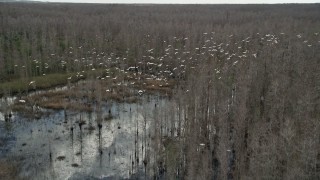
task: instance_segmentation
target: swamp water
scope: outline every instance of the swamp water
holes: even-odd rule
[[[30,119],[22,117],[19,113],[14,113],[10,121],[4,121],[3,114],[0,115],[0,158],[14,163],[18,165],[18,172],[17,177],[24,179],[123,179],[144,178],[149,179],[152,175],[152,158],[146,158],[147,153],[152,151],[151,140],[155,116],[154,114],[156,110],[166,106],[169,101],[158,96],[144,95],[139,103],[135,103],[131,104],[114,102],[102,103],[100,116],[94,111],[90,113],[84,112],[77,112],[45,110],[51,112],[39,119]],[[97,120],[101,118],[101,126],[98,125]],[[144,159],[149,159],[148,163],[144,163]],[[84,122],[83,126],[80,122]]]

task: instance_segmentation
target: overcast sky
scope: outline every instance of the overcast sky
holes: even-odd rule
[[[174,3],[181,4],[244,4],[251,3],[249,4],[255,3],[253,4],[262,3],[268,4],[281,3],[315,3],[320,2],[320,0],[38,0],[36,1],[55,2],[60,2],[89,3],[157,3],[170,4]]]

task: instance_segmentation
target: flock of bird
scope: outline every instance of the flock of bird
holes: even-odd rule
[[[112,68],[118,72],[124,74],[125,79],[141,80],[142,76],[146,79],[162,81],[165,83],[157,86],[164,86],[169,79],[183,79],[194,70],[197,71],[198,65],[202,64],[209,59],[215,59],[222,65],[227,63],[231,66],[237,66],[241,61],[259,59],[259,54],[264,50],[271,47],[278,48],[283,48],[285,43],[281,44],[284,41],[299,41],[304,46],[308,48],[312,48],[320,45],[319,32],[308,36],[301,33],[291,36],[284,33],[272,34],[263,34],[257,33],[247,37],[243,38],[238,37],[232,34],[223,38],[218,34],[214,32],[208,33],[202,33],[202,39],[196,47],[192,46],[188,37],[173,37],[172,43],[165,41],[162,42],[163,48],[151,48],[145,49],[144,54],[139,58],[133,57],[129,57],[129,48],[122,57],[118,56],[114,53],[106,53],[104,52],[98,53],[95,48],[87,52],[92,55],[88,58],[77,58],[70,64],[93,71],[100,69],[104,69],[106,73],[105,77],[97,76],[102,80],[111,80],[116,81],[119,86],[126,84],[118,82],[123,79],[119,78],[119,74],[114,72],[110,73]],[[217,75],[222,74],[221,65],[213,68]],[[76,77],[69,77],[69,79],[74,78],[83,77],[85,71],[83,70],[77,73]],[[66,66],[69,64],[62,59],[61,66]],[[224,77],[222,75],[216,77],[220,79]],[[143,89],[140,89],[140,95]],[[83,48],[81,45],[79,48]]]
[[[320,46],[319,33],[307,34],[300,33],[295,35],[288,35],[285,33],[271,33],[265,34],[259,33],[255,33],[245,37],[232,34],[228,35],[223,35],[213,32],[204,32],[198,42],[194,43],[192,37],[173,37],[169,40],[161,42],[162,48],[156,47],[150,48],[151,44],[146,44],[142,47],[150,47],[144,49],[143,54],[138,57],[133,57],[129,55],[131,50],[127,49],[121,56],[114,53],[99,52],[96,48],[87,51],[86,57],[77,57],[74,48],[83,51],[84,47],[80,46],[77,48],[69,47],[68,53],[70,56],[59,61],[59,67],[77,72],[67,78],[68,81],[75,79],[83,79],[91,72],[96,72],[92,78],[113,84],[105,88],[104,92],[109,93],[113,92],[112,86],[117,86],[125,88],[136,88],[136,94],[140,96],[147,91],[146,86],[150,85],[152,87],[160,88],[169,86],[169,81],[173,79],[178,82],[193,74],[192,71],[199,71],[198,66],[212,60],[216,61],[215,67],[212,67],[215,73],[215,77],[219,80],[224,78],[223,73],[226,67],[238,66],[241,62],[249,60],[259,60],[260,54],[267,49],[276,49],[285,48],[289,42],[295,41],[308,48],[316,48]],[[33,61],[35,68],[44,67],[41,75],[46,76],[46,71],[51,69],[55,61],[50,61],[44,62],[35,59]],[[53,53],[49,55],[55,60],[60,58],[57,54]],[[33,80],[29,82],[29,86],[34,86],[37,82]],[[19,69],[19,64],[14,66]]]
[[[259,60],[262,51],[271,47],[275,49],[283,47],[282,42],[286,42],[289,38],[295,41],[298,41],[307,48],[312,48],[319,47],[320,43],[319,33],[314,33],[308,40],[302,33],[292,36],[286,35],[285,33],[271,34],[262,34],[258,33],[242,38],[232,35],[228,35],[222,38],[219,34],[212,32],[208,33],[206,32],[202,34],[202,40],[195,46],[191,45],[192,43],[189,37],[173,37],[172,44],[167,41],[163,41],[164,47],[161,49],[155,47],[146,49],[141,57],[132,59],[129,55],[129,48],[124,55],[120,57],[113,53],[99,52],[95,49],[88,51],[88,58],[72,58],[75,60],[65,59],[60,61],[58,65],[62,68],[71,68],[77,72],[67,78],[68,81],[75,79],[81,79],[87,76],[88,72],[99,72],[94,74],[93,80],[113,84],[103,89],[107,93],[113,93],[112,86],[128,87],[136,88],[137,95],[142,96],[146,91],[147,81],[152,82],[151,86],[166,87],[173,78],[175,81],[184,80],[195,71],[199,71],[199,65],[204,64],[208,61],[216,61],[216,67],[212,67],[218,81],[224,79],[222,67],[230,67],[237,66],[244,61],[254,60]],[[35,68],[45,67],[45,69],[50,69],[50,62],[42,62],[38,60],[34,60]],[[37,83],[34,79],[27,84],[31,86]],[[26,103],[25,99],[19,99],[18,103]],[[73,55],[73,48],[70,47],[69,55]],[[57,54],[50,54],[52,58],[57,57]],[[205,143],[200,143],[199,146],[204,147]],[[42,76],[47,76],[44,70]],[[79,46],[78,49],[83,49],[83,46]],[[20,68],[16,64],[15,68]],[[227,152],[232,152],[228,148]],[[99,129],[103,126],[100,124]]]
[[[150,80],[152,86],[158,86],[158,88],[166,87],[169,80],[173,79],[177,81],[185,79],[188,75],[192,75],[192,71],[199,71],[198,66],[212,60],[217,62],[213,68],[217,80],[224,80],[223,71],[222,67],[226,67],[238,66],[241,62],[251,60],[259,60],[259,56],[265,49],[272,48],[277,49],[285,47],[288,41],[294,41],[307,48],[317,48],[320,44],[319,32],[307,35],[302,33],[291,35],[284,33],[267,33],[269,34],[256,33],[246,37],[240,37],[233,34],[221,36],[220,34],[213,32],[202,33],[201,40],[194,45],[191,37],[172,37],[172,39],[162,42],[164,48],[154,47],[145,49],[140,58],[130,57],[130,49],[127,49],[123,56],[119,56],[115,53],[98,52],[98,50],[94,48],[88,51],[86,57],[79,57],[60,60],[59,65],[62,68],[71,68],[77,71],[75,74],[67,78],[68,81],[75,79],[81,79],[85,77],[87,72],[99,71],[93,79],[113,84],[104,88],[104,92],[109,93],[114,92],[113,86],[125,88],[136,88],[136,95],[141,96],[147,91],[145,86],[150,85],[145,82]],[[35,59],[32,62],[36,68],[44,67],[44,69],[51,69],[51,65],[54,61],[43,62]],[[11,111],[5,114],[5,119],[8,120],[13,116]],[[68,53],[70,57],[78,53],[73,53],[74,48],[70,47]],[[34,86],[38,83],[34,79],[27,84],[30,86]],[[26,103],[26,99],[20,99],[16,102],[23,104]],[[57,54],[53,53],[49,55],[53,58],[58,58]],[[43,70],[42,76],[46,76],[46,71]],[[83,45],[77,48],[83,50]],[[152,45],[145,44],[145,48]],[[19,68],[19,65],[15,65],[14,68]],[[20,67],[25,69],[26,65]]]

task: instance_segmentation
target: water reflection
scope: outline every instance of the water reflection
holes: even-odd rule
[[[41,118],[37,120],[23,118],[17,114],[10,123],[11,128],[6,128],[6,122],[0,121],[0,133],[1,137],[11,136],[10,143],[6,143],[1,149],[8,149],[0,151],[0,157],[8,159],[12,159],[20,164],[19,177],[31,179],[79,179],[102,178],[112,177],[113,178],[129,178],[138,172],[146,172],[143,161],[145,157],[145,153],[150,140],[150,134],[149,129],[154,119],[154,110],[156,103],[165,106],[166,100],[160,99],[153,96],[145,96],[139,104],[114,103],[110,102],[101,104],[101,111],[96,110],[91,113],[62,111],[55,111],[46,117]]]

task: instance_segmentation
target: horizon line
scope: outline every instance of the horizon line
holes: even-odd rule
[[[280,3],[282,2],[276,3],[155,3],[157,2],[149,3],[138,3],[140,2],[135,3],[115,2],[117,3],[107,2],[62,2],[47,1],[31,0],[24,1],[22,0],[17,0],[15,1],[0,1],[0,3],[39,3],[58,4],[101,4],[120,5],[293,5],[298,4],[296,5],[302,4],[300,5],[307,4],[320,4],[320,2],[301,2]]]

